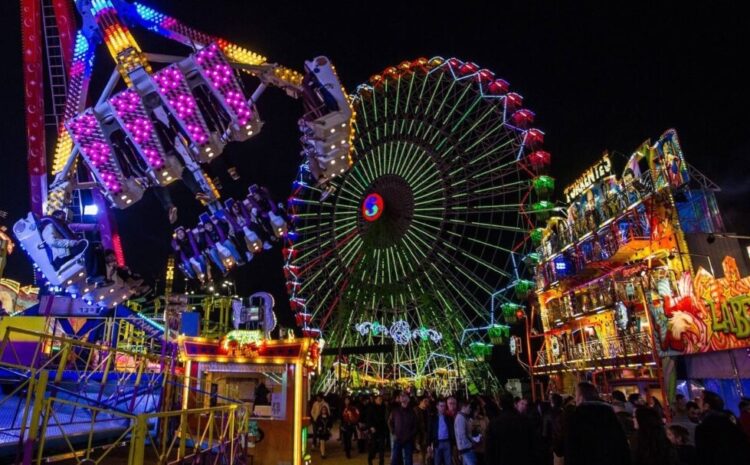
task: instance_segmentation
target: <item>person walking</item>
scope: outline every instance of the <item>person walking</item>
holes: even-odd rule
[[[413,459],[414,443],[417,433],[417,418],[415,412],[410,406],[410,398],[406,393],[402,393],[399,397],[399,405],[392,410],[389,420],[389,424],[393,438],[393,445],[391,453],[391,465],[413,465]]]
[[[696,449],[690,442],[690,437],[689,430],[680,424],[671,424],[666,431],[667,437],[674,446],[677,452],[678,460],[679,465],[697,465],[696,453]]]
[[[461,460],[462,465],[477,465],[477,457],[474,448],[479,439],[478,437],[472,437],[471,424],[471,415],[472,409],[471,404],[467,401],[462,401],[460,405],[458,414],[456,416],[454,425],[455,429],[456,446]]]
[[[509,393],[500,398],[501,411],[490,423],[487,435],[486,452],[486,463],[494,465],[532,465],[534,456],[533,443],[533,431],[526,417],[520,414],[515,407],[513,398]]]
[[[750,462],[750,442],[741,430],[724,411],[724,402],[719,395],[711,391],[703,391],[702,400],[704,416],[700,424],[696,427],[695,436],[696,456],[700,465],[746,464]]]
[[[429,398],[425,396],[420,399],[418,406],[414,409],[417,419],[417,434],[415,442],[419,450],[421,461],[421,465],[427,465],[428,459],[428,447],[430,442],[429,438],[430,416],[430,402]]]
[[[331,429],[333,421],[328,406],[324,404],[315,422],[315,434],[318,439],[320,448],[321,458],[326,459],[326,442],[331,436]]]
[[[357,428],[357,445],[358,453],[366,453],[369,441],[370,433],[366,421],[368,417],[369,411],[373,404],[370,395],[364,395],[359,398],[358,406],[357,406],[360,412],[360,419]]]
[[[368,409],[366,423],[368,433],[370,437],[368,455],[368,465],[372,465],[375,456],[379,454],[379,465],[384,465],[384,454],[388,443],[389,435],[386,408],[384,404],[382,395],[378,395]]]
[[[548,464],[553,463],[555,455],[560,456],[562,455],[559,449],[556,448],[556,442],[561,437],[563,412],[562,407],[563,400],[559,393],[550,393],[550,409],[543,415],[541,435],[545,458],[544,463]]]
[[[650,407],[638,407],[635,412],[635,417],[634,426],[636,431],[631,443],[632,465],[678,465],[678,459],[677,452],[668,438],[662,420],[660,411]]]
[[[486,438],[490,420],[487,415],[485,409],[486,403],[478,396],[478,403],[474,411],[472,421],[472,431],[479,434],[479,442],[475,445],[474,450],[477,457],[477,465],[486,465]]]
[[[750,398],[743,398],[739,403],[740,416],[738,420],[741,428],[750,441]]]
[[[565,434],[564,461],[565,465],[630,465],[630,450],[625,434],[611,406],[601,401],[597,389],[592,383],[582,382],[576,386],[576,408],[571,414],[566,426]]]
[[[448,415],[446,401],[440,398],[436,403],[437,413],[430,418],[430,426],[429,430],[431,451],[434,459],[434,465],[452,465],[452,451],[455,443],[454,424],[454,418]]]
[[[346,457],[351,459],[352,439],[356,432],[360,417],[360,413],[356,406],[353,403],[350,397],[346,397],[344,400],[344,407],[342,413],[341,423],[340,428]]]
[[[318,393],[316,396],[311,408],[311,412],[310,416],[313,424],[313,446],[317,448],[318,440],[315,427],[314,426],[316,423],[321,411],[324,406],[330,411],[330,408],[324,399],[322,394]]]

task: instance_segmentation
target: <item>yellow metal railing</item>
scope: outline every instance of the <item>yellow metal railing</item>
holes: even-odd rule
[[[43,401],[44,406],[40,411],[43,419],[34,461],[41,465],[47,458],[46,450],[54,449],[57,456],[73,458],[80,464],[100,464],[116,455],[127,460],[129,465],[139,465],[150,463],[161,465],[191,463],[206,463],[200,458],[208,456],[210,462],[230,465],[246,463],[246,437],[250,408],[249,404],[234,404],[214,407],[132,415],[53,397]],[[78,416],[74,418],[70,411],[78,412]]]
[[[18,383],[11,392],[0,397],[0,405],[6,410],[17,410],[11,421],[0,425],[0,432],[6,437],[16,438],[25,447],[18,453],[26,464],[34,460],[40,464],[52,457],[74,458],[80,463],[100,463],[116,454],[127,453],[128,464],[141,465],[147,457],[147,463],[170,464],[194,463],[210,456],[210,462],[230,464],[244,463],[247,428],[251,406],[229,399],[222,399],[225,404],[216,407],[188,409],[189,405],[199,405],[206,395],[205,382],[175,373],[170,357],[133,352],[9,326],[0,344],[0,368],[17,375]],[[23,338],[26,343],[24,354],[17,354],[13,342]],[[132,405],[151,411],[141,413]]]

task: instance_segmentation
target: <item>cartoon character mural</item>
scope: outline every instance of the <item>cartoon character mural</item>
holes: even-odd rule
[[[716,278],[704,268],[699,268],[693,279],[686,271],[677,281],[676,292],[667,292],[657,284],[656,290],[651,292],[649,298],[649,309],[655,322],[661,350],[664,355],[679,353],[689,354],[750,347],[750,277],[741,277],[735,259],[728,255],[723,261],[724,278]]]

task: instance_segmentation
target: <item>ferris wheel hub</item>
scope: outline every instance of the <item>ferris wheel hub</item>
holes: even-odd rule
[[[385,174],[372,181],[365,193],[358,223],[359,227],[359,232],[365,243],[377,249],[386,248],[397,244],[410,228],[414,213],[414,195],[413,190],[409,184],[403,177],[393,174]]]

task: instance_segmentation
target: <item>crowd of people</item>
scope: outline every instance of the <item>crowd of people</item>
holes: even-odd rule
[[[550,393],[548,401],[536,402],[506,394],[497,398],[483,395],[460,399],[456,396],[439,397],[427,392],[417,398],[405,391],[386,396],[369,394],[343,398],[316,396],[310,412],[313,429],[313,445],[319,448],[321,457],[326,458],[326,443],[332,439],[336,422],[346,457],[351,459],[355,453],[366,454],[368,465],[383,464],[389,451],[391,465],[504,465],[687,465],[750,464],[750,399],[742,399],[739,419],[726,409],[720,396],[708,390],[691,402],[679,394],[668,413],[656,398],[614,391],[605,400],[594,385],[583,381],[576,386],[575,396],[564,397]]]

